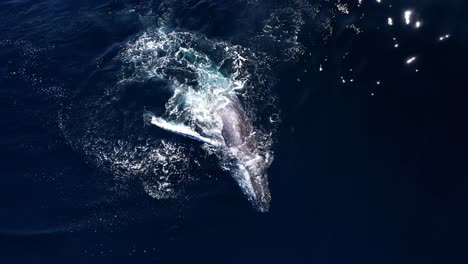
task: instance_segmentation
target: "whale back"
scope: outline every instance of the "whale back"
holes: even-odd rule
[[[257,148],[255,138],[251,136],[251,129],[241,106],[237,100],[234,100],[218,112],[223,122],[222,136],[229,153],[232,153],[235,160],[234,173],[232,175],[255,208],[262,212],[268,211],[271,198],[266,173],[263,167],[264,159],[257,155],[256,148]]]
[[[223,122],[222,135],[223,138],[227,147],[237,147],[245,143],[247,138],[250,134],[245,119],[244,114],[238,105],[234,103],[230,103],[219,111],[219,114]]]

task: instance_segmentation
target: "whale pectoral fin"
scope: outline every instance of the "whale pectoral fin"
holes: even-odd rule
[[[147,119],[149,123],[167,131],[184,136],[210,145],[217,146],[219,145],[219,142],[210,138],[201,135],[190,127],[183,124],[174,123],[147,113],[145,119]]]

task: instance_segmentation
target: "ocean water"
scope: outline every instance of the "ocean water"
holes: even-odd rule
[[[19,257],[38,257],[42,260],[68,256],[143,257],[158,263],[466,263],[468,186],[466,160],[467,110],[468,4],[461,0],[436,1],[346,0],[252,0],[70,1],[66,0],[20,1],[0,1],[0,176],[0,256],[4,263],[23,263]],[[224,142],[225,108],[242,118],[233,126],[246,134],[246,144],[231,146]],[[96,258],[88,262],[101,262],[108,259]]]

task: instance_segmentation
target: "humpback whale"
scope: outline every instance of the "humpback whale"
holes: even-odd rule
[[[227,163],[232,176],[236,181],[243,192],[256,210],[263,212],[268,211],[271,198],[264,164],[272,157],[261,156],[258,152],[258,147],[253,130],[237,97],[231,95],[226,97],[227,101],[212,113],[212,119],[217,120],[220,125],[220,134],[207,136],[197,132],[188,126],[167,121],[162,118],[151,115],[150,123],[164,130],[184,136],[201,142],[210,145],[221,153],[221,158]]]
[[[266,171],[274,157],[270,149],[271,133],[265,129],[269,124],[256,126],[253,121],[261,112],[250,107],[260,100],[268,104],[268,98],[260,94],[266,90],[262,80],[251,77],[257,73],[261,76],[263,70],[258,72],[256,61],[258,58],[248,49],[222,41],[213,41],[200,34],[176,31],[166,28],[159,28],[144,33],[133,42],[128,43],[126,51],[122,52],[121,57],[128,71],[123,75],[131,79],[144,82],[151,79],[164,80],[173,95],[164,104],[165,111],[157,116],[149,112],[144,113],[144,121],[169,132],[200,142],[204,148],[217,156],[221,167],[229,172],[236,181],[247,198],[258,211],[264,212],[269,210],[270,196]]]

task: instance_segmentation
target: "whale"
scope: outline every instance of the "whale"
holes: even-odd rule
[[[218,151],[224,164],[227,164],[228,169],[242,191],[255,209],[260,212],[267,212],[270,206],[271,196],[268,185],[268,179],[265,165],[272,158],[259,153],[254,131],[238,98],[234,96],[228,96],[226,102],[211,113],[212,120],[216,120],[220,128],[220,133],[213,135],[204,135],[203,132],[197,132],[191,127],[180,123],[172,122],[150,114],[149,122],[163,130],[183,136],[208,145]]]
[[[255,209],[263,213],[269,210],[271,197],[268,185],[267,170],[273,159],[273,153],[270,149],[272,140],[268,123],[261,122],[256,123],[262,110],[256,109],[253,105],[262,97],[266,104],[269,98],[263,98],[260,92],[266,88],[253,77],[257,67],[251,68],[257,59],[250,50],[227,42],[211,40],[202,35],[190,32],[181,32],[166,28],[160,28],[143,33],[138,39],[129,43],[121,56],[131,79],[144,82],[148,80],[163,80],[171,94],[164,105],[164,112],[161,104],[154,108],[159,114],[150,113],[151,106],[144,110],[143,122],[163,130],[193,140],[192,144],[201,144],[201,149],[215,155],[218,159],[219,166],[230,174]],[[195,158],[184,155],[183,160]],[[191,144],[190,140],[183,143]]]

